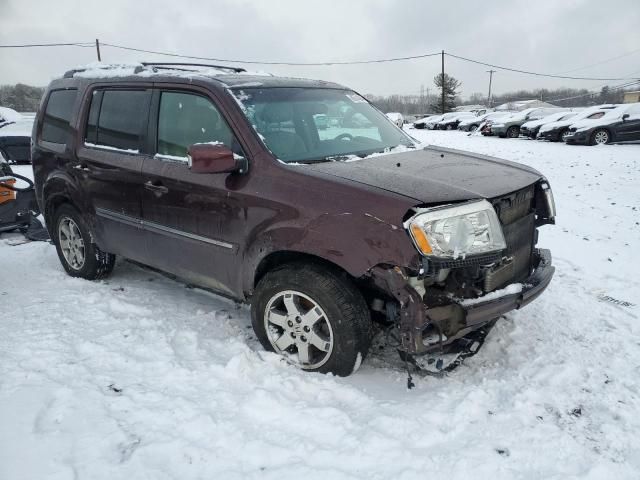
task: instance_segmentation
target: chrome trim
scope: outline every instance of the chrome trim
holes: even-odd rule
[[[138,218],[123,214],[106,209],[96,208],[96,214],[101,217],[116,221],[148,231],[172,235],[206,243],[230,250],[234,249],[236,245],[222,241],[187,232],[153,222],[149,222]]]
[[[184,164],[188,163],[188,158],[186,155],[185,157],[179,156],[172,156],[160,154],[156,153],[153,158],[157,160],[166,161],[181,164],[185,163]]]

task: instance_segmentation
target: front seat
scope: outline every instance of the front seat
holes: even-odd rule
[[[294,128],[294,114],[292,105],[284,103],[267,103],[260,114],[260,119],[268,126],[263,131],[264,140],[266,145],[277,158],[284,160],[294,160],[307,153],[307,148],[302,138],[294,131],[290,131]],[[291,124],[285,127],[283,123]]]

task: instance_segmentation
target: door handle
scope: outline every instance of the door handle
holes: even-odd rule
[[[149,190],[153,192],[158,196],[168,193],[169,189],[165,186],[158,182],[147,181],[144,185],[145,189]]]

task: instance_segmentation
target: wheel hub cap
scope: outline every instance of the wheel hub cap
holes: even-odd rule
[[[303,369],[313,369],[318,368],[327,362],[333,350],[334,340],[332,328],[325,313],[317,302],[301,292],[287,290],[274,295],[267,304],[264,314],[264,324],[270,342],[276,352],[284,356],[290,362]]]
[[[84,241],[77,225],[70,217],[65,217],[59,222],[58,233],[58,238],[61,250],[68,265],[75,270],[80,270],[83,266],[85,262],[85,250]]]

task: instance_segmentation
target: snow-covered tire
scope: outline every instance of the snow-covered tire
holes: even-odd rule
[[[565,142],[565,135],[566,137],[569,133],[569,129],[567,128],[565,128],[558,132],[557,140],[556,138],[554,141],[560,141]]]
[[[269,272],[258,283],[251,303],[252,324],[257,337],[265,349],[281,354],[291,363],[304,370],[347,376],[355,372],[368,352],[372,336],[372,327],[369,309],[361,293],[345,275],[324,266],[311,263],[290,263]],[[315,324],[309,323],[316,318]]]
[[[101,251],[94,242],[94,237],[87,223],[77,209],[66,203],[56,209],[53,216],[53,222],[52,237],[61,263],[65,270],[70,276],[93,280],[103,278],[111,273],[115,264],[115,255]],[[74,252],[82,252],[81,259],[69,252],[72,248]],[[71,232],[73,238],[66,237],[64,231]]]

